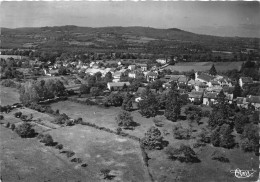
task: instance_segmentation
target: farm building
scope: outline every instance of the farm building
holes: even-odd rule
[[[124,86],[128,86],[131,84],[128,82],[108,82],[107,84],[107,88],[110,90],[119,90],[123,88]]]
[[[253,79],[250,77],[242,77],[239,79],[239,83],[240,87],[243,87],[244,84],[248,84],[253,83]]]

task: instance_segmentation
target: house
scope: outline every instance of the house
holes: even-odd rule
[[[215,92],[211,93],[213,92],[208,92],[204,94],[203,99],[203,104],[205,105],[209,105],[217,103],[216,102],[217,97],[218,93]]]
[[[244,84],[248,84],[253,83],[253,79],[250,77],[241,77],[239,80],[239,84],[241,88],[242,88]]]
[[[156,62],[162,64],[166,64],[167,63],[167,59],[156,59]]]
[[[129,78],[136,78],[136,73],[134,72],[129,72],[128,75]]]
[[[188,78],[184,75],[165,75],[164,78],[170,82],[173,81],[180,83],[185,83],[186,84],[188,80]]]
[[[237,106],[245,108],[248,108],[248,101],[247,103],[246,98],[242,97],[238,97],[237,96],[236,101]]]
[[[128,69],[132,71],[135,70],[136,65],[135,67],[135,65],[130,65],[129,64]]]
[[[260,96],[255,96],[249,95],[248,97],[247,95],[246,102],[247,102],[254,106],[256,108],[254,109],[260,110]]]
[[[119,82],[122,74],[122,72],[117,71],[116,73],[115,71],[113,75],[112,73],[114,80],[113,78],[113,82]]]
[[[195,79],[195,82],[194,87],[196,91],[203,90],[204,90],[209,86],[205,83],[200,81],[196,81]]]
[[[123,89],[124,86],[128,86],[131,84],[128,82],[108,82],[107,84],[107,88],[110,90],[118,90]]]
[[[193,91],[188,94],[189,96],[189,100],[192,102],[200,102],[203,96],[203,92]]]
[[[195,81],[198,81],[203,82],[207,84],[212,80],[216,77],[203,73],[202,72],[199,76],[197,72],[196,71],[195,76]]]
[[[147,64],[138,64],[138,66],[140,66],[142,71],[147,71]]]
[[[152,71],[148,72],[146,75],[146,78],[148,82],[152,81],[156,81],[154,80],[158,78],[158,73],[154,72],[150,72]]]

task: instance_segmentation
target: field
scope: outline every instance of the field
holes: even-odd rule
[[[15,133],[9,129],[7,129],[0,125],[0,135],[1,141],[0,143],[1,147],[0,154],[1,176],[1,180],[5,182],[17,182],[15,181],[24,182],[47,181],[51,182],[78,181],[86,181],[87,178],[89,182],[97,180],[92,173],[85,169],[78,168],[66,158],[60,154],[59,154],[58,150],[51,147],[47,147],[39,143],[36,138],[28,139],[22,139]]]
[[[11,105],[15,103],[19,103],[20,102],[19,98],[19,94],[17,90],[18,89],[6,87],[2,86],[0,86],[0,105],[4,106],[7,105]]]
[[[114,174],[115,178],[111,181],[134,181],[139,182],[148,181],[149,179],[144,168],[141,154],[140,152],[139,143],[129,139],[123,138],[113,134],[102,131],[98,131],[92,128],[85,126],[81,126],[77,126],[69,127],[64,127],[54,130],[48,132],[53,136],[54,140],[66,146],[66,149],[74,151],[78,157],[88,164],[87,168],[90,173],[94,175],[99,175],[97,174],[102,168],[106,168],[111,170],[111,174]]]
[[[227,149],[214,147],[210,144],[205,147],[200,147],[194,149],[201,161],[200,163],[188,164],[169,160],[164,152],[166,150],[156,151],[148,151],[149,159],[149,168],[154,179],[160,181],[173,181],[177,180],[182,181],[198,181],[206,182],[210,181],[214,182],[221,181],[233,182],[238,181],[230,171],[238,168],[243,169],[253,169],[258,170],[258,157],[251,153],[245,153],[238,149]],[[117,126],[115,121],[115,117],[120,110],[120,108],[113,107],[109,108],[101,108],[97,106],[88,106],[68,101],[62,101],[64,102],[55,103],[51,105],[53,109],[59,109],[61,113],[65,113],[73,118],[82,117],[84,121],[95,123],[96,125],[106,127],[115,130]],[[175,123],[173,123],[165,119],[163,119],[164,126],[159,128],[161,131],[165,140],[169,141],[169,145],[178,146],[183,143],[193,146],[196,141],[196,137],[200,131],[207,123],[207,118],[202,118],[202,124],[198,126],[195,122],[191,125],[193,130],[191,140],[178,140],[173,137],[172,129],[173,125],[179,123],[185,128],[190,126],[188,120],[181,120]],[[132,114],[134,121],[140,124],[133,130],[123,130],[125,132],[138,137],[143,137],[148,128],[153,125],[153,118],[144,118],[135,110]],[[226,154],[230,161],[229,163],[222,163],[211,159],[211,154],[216,150],[222,150],[222,152]],[[256,179],[258,173],[256,173],[253,179]],[[248,181],[253,180],[250,177]],[[202,109],[208,109],[207,107]]]
[[[214,64],[217,71],[221,71],[219,72],[230,70],[237,69],[235,70],[240,70],[243,62],[181,62],[183,63],[178,63],[174,65],[170,65],[164,68],[165,69],[170,69],[173,71],[185,72],[193,70],[196,71],[208,71],[211,67]]]

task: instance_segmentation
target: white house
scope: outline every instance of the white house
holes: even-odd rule
[[[156,62],[162,64],[166,64],[167,63],[167,59],[157,59]]]
[[[244,84],[248,84],[253,83],[253,79],[250,77],[242,77],[239,79],[239,83],[240,87],[243,87]]]
[[[128,86],[131,84],[128,82],[108,82],[107,84],[107,88],[110,90],[119,90],[123,88],[124,86]]]

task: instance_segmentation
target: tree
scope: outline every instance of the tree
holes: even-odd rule
[[[215,131],[214,129],[211,135],[210,140],[213,145],[213,146],[218,147],[220,144],[220,134],[219,133],[220,127],[216,127],[218,128],[215,128]]]
[[[209,74],[214,75],[218,74],[217,73],[216,69],[214,65],[215,64],[213,64],[209,71]]]
[[[112,73],[111,72],[107,72],[104,79],[106,83],[108,82],[112,82],[113,78]]]
[[[19,91],[20,95],[20,100],[24,105],[28,105],[34,102],[36,102],[37,103],[40,99],[39,95],[36,88],[35,84],[31,82],[26,82],[26,83],[22,85]]]
[[[141,140],[142,145],[147,149],[151,150],[156,149],[160,150],[161,149],[164,147],[163,144],[163,136],[162,138],[161,133],[159,129],[153,126],[148,129],[148,130],[145,134],[145,135]]]
[[[105,100],[104,104],[107,106],[121,106],[123,102],[123,98],[121,94],[119,93],[111,93]]]
[[[200,122],[202,115],[202,109],[196,106],[190,105],[192,106],[188,106],[185,110],[185,114],[186,114],[188,119],[192,121],[196,121],[199,125],[200,123]]]
[[[16,133],[23,138],[33,137],[35,134],[35,130],[33,129],[31,124],[29,123],[24,122],[15,129]]]
[[[101,91],[100,90],[98,87],[91,87],[90,91],[91,95],[97,97],[95,96],[99,96]]]
[[[233,93],[233,97],[234,99],[238,97],[241,97],[242,95],[242,89],[239,84],[238,82],[237,82],[234,88]]]
[[[200,161],[195,152],[192,148],[188,145],[181,144],[179,148],[175,148],[171,146],[166,149],[166,153],[170,159],[174,160],[178,160],[182,162],[200,162]]]
[[[128,93],[127,93],[124,98],[123,101],[122,105],[122,109],[127,111],[131,111],[133,107],[132,103],[133,101],[133,95],[132,95]]]
[[[221,127],[219,133],[220,131],[220,146],[226,148],[230,148],[234,147],[235,143],[234,136],[230,133],[232,133],[232,127],[231,129],[230,125],[226,124],[223,124]]]
[[[86,94],[90,93],[90,87],[87,86],[89,85],[83,84],[82,83],[79,89],[79,92],[82,94]]]
[[[176,83],[172,83],[171,89],[168,94],[167,97],[166,107],[165,112],[164,114],[167,119],[172,121],[175,122],[176,122],[179,117],[181,110],[181,102],[178,90],[177,89],[177,85]]]
[[[58,70],[59,75],[66,75],[68,72],[67,68],[63,66],[61,66]]]
[[[160,90],[158,89],[162,88],[162,86],[164,82],[159,79],[156,80],[151,83],[149,84],[151,85],[149,85],[151,89],[153,89]]]
[[[44,135],[40,138],[40,142],[44,143],[46,146],[50,146],[53,145],[54,142],[52,136],[50,134],[46,134]]]
[[[139,105],[141,115],[147,117],[155,117],[157,114],[159,108],[158,106],[158,102],[156,98],[155,93],[154,95],[148,87],[142,94],[141,96],[142,100],[138,103],[138,107]]]
[[[118,125],[119,126],[124,128],[125,129],[133,129],[135,122],[133,121],[133,117],[132,117],[130,112],[125,111],[121,111],[116,117],[117,118],[115,118]]]
[[[237,133],[242,134],[244,129],[244,126],[249,123],[249,119],[248,116],[241,114],[243,113],[240,113],[236,114],[234,121],[234,125],[237,132]]]
[[[191,129],[189,128],[183,128],[181,124],[179,123],[173,127],[173,136],[177,139],[190,139],[191,135]]]

